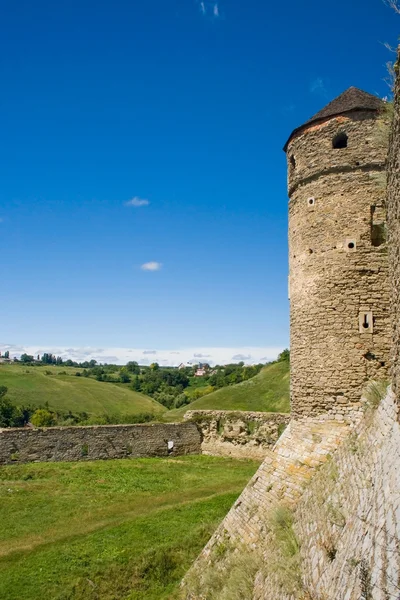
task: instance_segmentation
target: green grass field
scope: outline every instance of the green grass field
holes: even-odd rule
[[[181,578],[258,466],[258,462],[201,456],[165,459],[139,459],[74,463],[43,463],[0,467],[0,597],[9,600],[157,600],[174,598]]]
[[[222,388],[193,402],[188,405],[164,414],[164,420],[180,420],[187,410],[207,410],[212,409],[254,411],[289,412],[290,408],[289,397],[289,364],[286,360],[266,366],[258,375],[251,379],[233,386]]]
[[[115,414],[128,414],[149,413],[162,414],[166,409],[153,399],[143,394],[135,392],[129,388],[109,383],[99,382],[91,378],[79,377],[74,376],[77,369],[50,366],[36,367],[27,367],[12,365],[0,365],[0,386],[5,385],[8,389],[7,395],[11,401],[18,405],[43,406],[47,401],[51,410],[79,412],[85,411],[90,415]],[[68,375],[58,375],[62,371],[66,371]],[[52,374],[46,375],[46,371]]]

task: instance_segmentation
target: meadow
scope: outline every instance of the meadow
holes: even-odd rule
[[[123,600],[160,600],[175,597],[181,578],[259,465],[256,461],[199,456],[165,459],[138,459],[73,463],[40,463],[0,467],[0,597],[9,600]]]
[[[75,377],[75,372],[82,370],[69,367],[49,366],[26,367],[20,364],[0,365],[0,384],[8,388],[7,396],[14,404],[19,405],[38,407],[48,404],[51,410],[66,412],[85,412],[91,415],[103,415],[151,413],[159,415],[166,411],[164,407],[147,395],[134,391],[129,387],[117,384],[99,382],[92,378]]]

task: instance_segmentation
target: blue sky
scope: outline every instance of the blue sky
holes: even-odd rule
[[[258,359],[288,345],[286,164],[282,147],[291,130],[352,84],[384,97],[389,91],[384,81],[386,61],[393,58],[382,43],[397,44],[400,18],[379,0],[338,0],[333,4],[314,1],[271,3],[259,0],[170,1],[74,0],[66,2],[2,0],[0,28],[0,123],[0,230],[2,253],[0,268],[2,298],[0,344],[41,349],[86,347],[119,358],[111,349],[134,348],[138,351],[182,351],[182,360],[192,358],[196,348],[225,348],[227,359],[240,354]]]

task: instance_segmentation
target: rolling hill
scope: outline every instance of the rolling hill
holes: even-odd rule
[[[7,397],[17,405],[43,406],[47,401],[51,410],[59,411],[86,412],[90,415],[153,413],[160,416],[167,409],[148,396],[134,391],[126,387],[108,383],[99,382],[91,378],[74,376],[77,369],[65,369],[61,367],[26,367],[12,365],[0,365],[0,386],[5,385],[8,389]],[[61,370],[69,374],[59,374]]]
[[[219,389],[214,392],[194,401],[189,405],[165,413],[163,419],[169,421],[180,420],[187,410],[208,410],[213,409],[275,412],[289,412],[290,408],[289,399],[289,361],[282,361],[267,366],[255,377],[239,384]]]

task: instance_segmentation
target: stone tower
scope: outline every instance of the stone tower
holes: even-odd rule
[[[303,125],[294,130],[285,146],[288,166],[289,222],[289,283],[291,334],[291,403],[293,417],[330,413],[338,418],[359,409],[362,389],[368,380],[388,377],[390,345],[389,285],[384,198],[385,194],[385,166],[387,151],[388,112],[384,101],[351,86]]]

